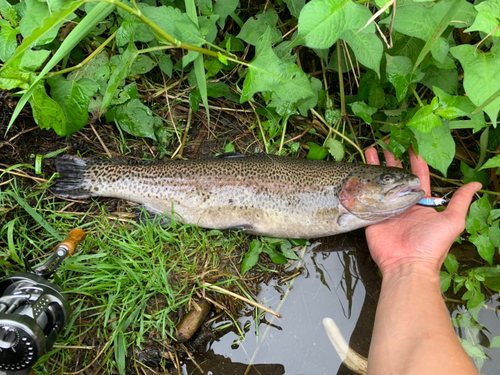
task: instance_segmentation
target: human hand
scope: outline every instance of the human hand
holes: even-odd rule
[[[366,228],[366,235],[368,244],[372,257],[379,266],[383,275],[406,264],[419,264],[439,270],[446,256],[449,249],[456,238],[465,228],[465,218],[473,195],[481,188],[481,184],[477,182],[472,182],[457,189],[444,212],[437,212],[434,208],[415,205],[397,216]],[[427,163],[420,157],[416,156],[410,147],[409,153],[413,173],[419,177],[421,182],[420,189],[425,190],[426,196],[430,194],[430,177]],[[369,148],[365,153],[369,164],[380,164],[375,148]],[[397,166],[398,162],[391,153],[384,150],[387,166]]]

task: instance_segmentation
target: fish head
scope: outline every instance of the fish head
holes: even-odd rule
[[[425,194],[423,190],[417,190],[420,186],[420,181],[418,177],[400,168],[369,165],[360,165],[358,169],[354,170],[347,178],[340,191],[339,198],[341,205],[350,213],[360,219],[377,222],[393,216],[397,215],[418,202]]]

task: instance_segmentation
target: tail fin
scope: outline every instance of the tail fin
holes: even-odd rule
[[[56,182],[56,184],[52,189],[53,192],[60,197],[77,199],[90,197],[91,193],[84,187],[84,179],[88,165],[87,161],[70,155],[64,155],[56,159],[56,167],[59,177]]]

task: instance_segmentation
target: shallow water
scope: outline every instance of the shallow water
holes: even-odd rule
[[[322,323],[324,317],[333,318],[349,345],[362,355],[367,356],[381,281],[376,266],[369,256],[362,231],[328,238],[319,246],[312,246],[306,251],[302,260],[288,269],[289,274],[298,265],[303,272],[292,281],[280,285],[276,278],[267,285],[263,284],[257,301],[283,315],[279,319],[268,313],[259,315],[257,320],[255,310],[249,310],[249,314],[239,319],[238,323],[245,335],[243,340],[236,330],[229,332],[207,345],[207,352],[195,358],[206,374],[221,375],[235,375],[252,374],[273,375],[292,374],[316,375],[329,374],[346,375],[354,373],[343,365],[328,338]],[[466,326],[458,329],[459,335],[481,346],[489,360],[475,359],[476,365],[481,368],[480,374],[500,374],[500,348],[487,349],[493,337],[500,336],[499,307],[500,298],[497,294],[485,303],[488,307],[479,313],[479,322],[485,326],[479,331]],[[183,374],[200,374],[192,362],[184,362]],[[451,317],[456,317],[464,307],[449,303]],[[222,324],[218,322],[212,328]]]
[[[322,322],[325,317],[333,318],[348,342],[358,324],[357,334],[351,346],[366,357],[370,339],[378,291],[378,285],[372,295],[367,294],[361,279],[362,269],[367,264],[371,275],[376,277],[375,282],[370,282],[370,277],[365,281],[371,284],[377,284],[376,267],[365,251],[355,251],[358,243],[364,244],[363,239],[351,234],[350,236],[337,236],[328,243],[306,251],[303,260],[290,267],[290,271],[299,265],[303,273],[290,282],[280,285],[276,279],[263,286],[258,296],[259,302],[282,315],[281,320],[268,313],[259,317],[259,326],[255,325],[255,310],[251,316],[243,317],[239,320],[239,324],[246,332],[244,341],[236,332],[229,332],[210,345],[209,352],[202,358],[197,358],[198,363],[209,374],[244,374],[248,364],[256,364],[256,371],[252,370],[248,374],[333,374],[352,373],[344,367],[328,338]],[[200,373],[190,365],[185,367],[185,373]],[[363,308],[363,323],[358,321]],[[358,329],[366,325],[369,329]],[[365,299],[372,302],[365,303]]]

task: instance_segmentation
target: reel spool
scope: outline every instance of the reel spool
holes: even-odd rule
[[[32,270],[27,265],[28,271],[14,274],[0,281],[0,375],[22,375],[29,374],[32,367],[41,355],[52,348],[58,334],[64,327],[71,313],[69,301],[60,288],[47,280],[67,256],[71,255],[78,244],[86,235],[80,228],[71,231],[66,240],[56,246],[54,253],[44,264]]]

